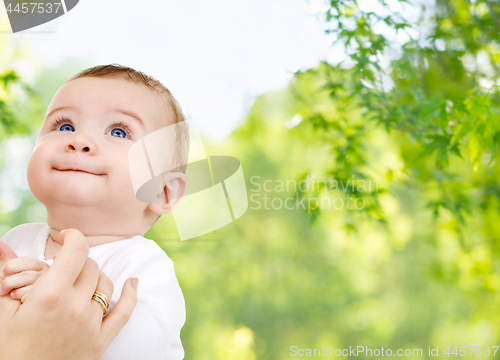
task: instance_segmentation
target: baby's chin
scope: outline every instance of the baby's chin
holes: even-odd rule
[[[43,197],[37,199],[46,206],[45,207],[49,210],[64,209],[74,208],[77,209],[83,209],[91,207],[98,213],[98,209],[102,206],[102,202],[97,199],[76,195],[70,197],[72,198],[61,196],[63,197],[53,196],[49,198]]]
[[[42,189],[32,190],[34,196],[47,207],[80,206],[105,206],[108,199],[106,199],[107,196],[106,192],[95,189],[90,187],[80,186],[76,183],[71,185],[67,185]]]

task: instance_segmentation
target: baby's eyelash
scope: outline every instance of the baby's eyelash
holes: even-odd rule
[[[55,130],[61,125],[66,123],[67,124],[73,125],[69,119],[65,118],[61,118],[57,120],[56,120],[52,126],[51,130],[53,131]]]
[[[120,121],[113,124],[109,127],[109,130],[113,130],[114,128],[118,127],[125,131],[126,134],[129,139],[132,137],[132,132],[128,126],[124,123]],[[66,118],[61,118],[56,120],[52,126],[51,130],[54,131],[59,127],[64,124],[69,124],[73,126],[74,126],[70,120]]]
[[[116,127],[119,127],[126,132],[127,136],[130,139],[132,137],[132,133],[129,128],[126,124],[120,121],[118,122],[113,124],[110,128],[111,130]]]

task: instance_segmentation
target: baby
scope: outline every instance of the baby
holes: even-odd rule
[[[134,143],[151,133],[184,120],[181,108],[168,90],[154,78],[130,68],[114,64],[94,67],[83,71],[69,80],[57,91],[49,105],[28,165],[27,174],[29,187],[36,198],[44,204],[47,210],[47,223],[31,223],[17,226],[0,239],[20,257],[8,261],[0,271],[0,295],[10,294],[14,299],[21,299],[29,292],[29,288],[48,268],[61,247],[60,230],[77,229],[84,234],[90,247],[90,257],[98,263],[101,269],[113,282],[115,290],[110,299],[110,311],[118,299],[124,282],[131,276],[137,276],[140,281],[137,305],[130,320],[105,353],[101,359],[131,360],[142,359],[182,359],[184,355],[179,333],[185,321],[185,309],[183,296],[174,272],[173,263],[156,243],[143,237],[160,216],[171,211],[185,194],[187,183],[185,174],[189,147],[189,134],[181,131],[175,139],[177,168],[163,176],[163,187],[159,188],[156,197],[164,201],[147,203],[137,200],[130,174],[128,151]]]

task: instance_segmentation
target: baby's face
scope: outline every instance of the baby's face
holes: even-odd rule
[[[165,110],[160,104],[155,93],[144,86],[122,79],[88,77],[74,80],[64,84],[54,96],[49,106],[38,136],[34,150],[29,160],[27,173],[29,186],[36,198],[48,207],[63,204],[70,206],[98,206],[100,211],[126,212],[130,216],[132,211],[140,211],[145,207],[135,197],[131,181],[128,160],[128,151],[132,144],[156,129],[154,124],[160,124]]]

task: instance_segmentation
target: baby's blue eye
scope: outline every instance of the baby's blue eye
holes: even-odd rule
[[[61,131],[67,131],[74,132],[74,127],[69,124],[64,124],[59,127],[60,132]]]
[[[126,138],[127,136],[126,132],[124,130],[117,128],[113,129],[111,132],[112,137],[117,135],[119,137]]]

